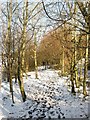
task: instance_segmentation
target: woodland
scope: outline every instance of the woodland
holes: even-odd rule
[[[73,0],[45,0],[47,1],[41,0],[34,1],[32,0],[21,0],[23,1],[17,0],[8,0],[0,2],[0,88],[1,96],[8,89],[9,100],[11,98],[10,104],[14,106],[16,99],[15,93],[16,95],[15,87],[20,92],[18,96],[22,104],[27,102],[30,98],[27,91],[29,91],[29,95],[32,91],[27,90],[27,86],[30,84],[31,85],[33,80],[33,84],[37,85],[39,90],[39,82],[44,84],[44,80],[48,79],[51,86],[51,83],[57,84],[56,87],[60,85],[60,86],[65,84],[69,91],[70,95],[77,96],[78,94],[83,96],[84,103],[86,99],[89,103],[90,71],[90,1],[84,0],[85,1]],[[57,81],[60,83],[55,82],[55,78],[57,79],[61,79],[61,81]],[[5,98],[7,99],[7,95],[5,94],[1,101]],[[34,80],[30,78],[33,73]],[[34,92],[37,87],[32,89]],[[90,116],[86,115],[87,119]],[[61,93],[64,94],[65,90]],[[44,98],[44,93],[42,93],[42,94]],[[61,118],[59,116],[55,118]],[[51,73],[54,71],[55,73]],[[49,81],[49,77],[51,77],[50,79]],[[3,88],[6,87],[6,89]],[[40,90],[43,91],[43,89]],[[47,81],[45,84],[46,85]],[[53,93],[52,96],[53,98]],[[27,85],[26,84],[27,81]]]

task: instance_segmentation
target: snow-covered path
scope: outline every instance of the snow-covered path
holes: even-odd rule
[[[2,83],[2,87],[0,95],[0,116],[8,117],[21,118],[21,117],[26,118],[88,118],[88,106],[89,100],[87,99],[85,100],[81,98],[78,94],[75,96],[70,93],[67,88],[66,81],[67,78],[63,77],[64,78],[60,78],[57,73],[57,71],[51,70],[42,70],[44,71],[39,71],[39,79],[35,79],[34,72],[31,72],[27,74],[29,75],[26,80],[26,78],[24,78],[24,83],[25,89],[27,96],[27,101],[23,103],[21,102],[21,98],[18,84],[14,84],[14,94],[15,104],[12,104],[11,101],[9,90],[9,85],[6,83]]]

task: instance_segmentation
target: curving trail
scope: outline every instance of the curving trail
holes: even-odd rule
[[[0,115],[7,117],[22,118],[59,118],[57,119],[64,118],[88,118],[88,105],[89,101],[88,97],[85,101],[78,93],[76,96],[72,95],[68,90],[67,85],[66,79],[67,81],[67,77],[62,77],[62,78],[58,76],[58,71],[50,70],[40,70],[38,74],[39,74],[39,79],[35,79],[34,74],[34,72],[32,72],[28,73],[28,75],[27,80],[25,76],[24,79],[24,83],[25,89],[27,96],[27,101],[24,103],[21,102],[21,98],[19,89],[18,84],[14,84],[14,88],[15,104],[12,104],[11,101],[9,92],[8,87],[9,89],[9,85],[5,83],[2,84],[2,95],[0,103],[1,105],[1,101],[3,102],[2,109],[0,106]]]

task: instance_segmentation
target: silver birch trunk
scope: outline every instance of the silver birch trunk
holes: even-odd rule
[[[75,33],[74,46],[74,64],[75,68],[74,66],[75,78],[75,82],[77,89],[79,87],[78,80],[78,76],[77,63],[77,39],[76,34],[77,36],[76,32],[77,32],[75,29]]]
[[[25,61],[24,63],[25,56],[25,52],[26,42],[26,33],[28,18],[28,0],[24,0],[23,9],[23,25],[22,36],[22,40],[20,48],[18,44],[18,81],[21,93],[23,102],[27,101],[26,100],[26,96],[24,88],[23,77],[23,72],[25,72],[24,65]]]
[[[83,85],[83,93],[85,97],[87,95],[86,86],[86,81],[88,76],[87,72],[88,74],[88,46],[89,38],[89,34],[87,34],[86,44],[85,57],[84,72],[84,76]]]
[[[34,51],[34,55],[35,67],[35,78],[38,79],[38,71],[37,58],[37,43],[36,36],[36,32],[34,32],[34,48],[35,46]]]
[[[12,57],[11,53],[12,45],[11,30],[12,16],[12,0],[9,0],[9,4],[7,1],[7,5],[9,5],[6,7],[9,7],[8,16],[8,34],[7,37],[8,35],[7,40],[8,51],[7,49],[8,53],[7,63],[8,65],[8,80],[10,84],[10,90],[12,98],[12,102],[14,103],[13,90],[12,77],[12,58],[10,57]]]

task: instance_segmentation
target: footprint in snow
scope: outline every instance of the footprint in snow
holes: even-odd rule
[[[28,114],[32,114],[32,111],[28,111]]]

